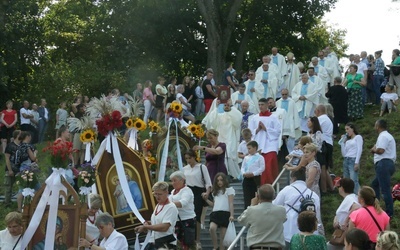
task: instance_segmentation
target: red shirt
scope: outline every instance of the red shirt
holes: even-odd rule
[[[16,116],[17,112],[16,110],[7,111],[9,110],[4,110],[1,112],[3,115],[3,119],[7,124],[11,124],[13,123],[15,119],[15,114]],[[1,126],[5,126],[2,122],[1,125]]]

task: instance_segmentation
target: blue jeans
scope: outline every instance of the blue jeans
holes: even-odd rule
[[[358,175],[358,171],[356,171],[354,170],[355,160],[357,158],[353,157],[345,157],[343,163],[343,177],[346,178],[350,178],[354,183],[354,193],[357,194],[358,194],[359,186]]]
[[[379,104],[380,102],[380,95],[381,97],[380,87],[382,83],[384,80],[384,76],[380,75],[374,75],[373,81],[373,85],[375,96],[375,104]]]
[[[393,201],[391,191],[390,180],[395,170],[394,163],[391,159],[383,159],[375,163],[375,168],[376,176],[374,180],[372,181],[371,186],[374,190],[376,194],[376,197],[379,201],[380,197],[381,192],[382,194],[386,208],[386,212],[389,216],[393,216]]]

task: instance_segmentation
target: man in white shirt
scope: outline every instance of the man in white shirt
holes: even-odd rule
[[[308,195],[314,200],[314,204],[316,209],[316,214],[318,221],[318,225],[317,230],[319,235],[324,235],[324,231],[321,218],[320,207],[320,200],[319,196],[308,188],[305,182],[306,179],[305,168],[300,168],[299,170],[291,172],[291,185],[287,186],[278,193],[276,197],[272,202],[275,205],[280,205],[285,207],[286,211],[287,220],[283,223],[284,231],[284,236],[286,245],[285,249],[289,249],[290,241],[292,236],[300,232],[298,228],[297,220],[299,213],[294,209],[298,210],[300,206],[302,198]]]
[[[393,201],[391,193],[391,177],[395,170],[394,164],[396,160],[396,144],[395,140],[391,134],[387,130],[387,122],[382,119],[378,119],[375,124],[375,129],[379,134],[377,141],[373,148],[372,147],[370,152],[374,154],[374,160],[376,177],[372,182],[371,186],[374,190],[378,201],[380,198],[380,194],[382,194],[385,204],[386,209],[386,213],[391,217],[393,216]]]
[[[321,127],[322,133],[322,138],[325,143],[326,151],[324,155],[324,158],[321,163],[321,169],[320,186],[322,193],[327,192],[328,187],[330,191],[333,190],[333,184],[328,171],[330,167],[333,167],[333,124],[331,120],[326,113],[326,106],[320,103],[315,110],[315,114],[318,118]]]
[[[314,111],[315,107],[319,104],[319,90],[317,85],[309,81],[309,77],[305,72],[302,76],[301,81],[296,84],[292,91],[292,98],[295,103],[296,107],[300,120],[300,125],[302,131],[308,132],[309,130],[307,126],[307,122],[308,118],[314,115]]]
[[[286,110],[286,115],[284,123],[282,125],[283,129],[282,130],[282,135],[287,138],[286,145],[288,152],[292,152],[295,146],[295,140],[301,136],[300,123],[298,112],[297,112],[295,103],[292,99],[288,97],[289,93],[288,89],[283,89],[281,92],[282,98],[276,102],[276,107]]]
[[[261,98],[258,103],[260,109],[260,113],[252,116],[249,121],[248,127],[251,131],[253,136],[252,139],[258,143],[259,150],[264,158],[266,168],[261,177],[261,185],[268,183],[268,184],[272,184],[278,175],[278,164],[277,153],[279,149],[279,145],[281,130],[281,125],[277,117],[273,115],[268,109],[268,102],[266,98]]]
[[[99,246],[94,245],[87,240],[82,237],[79,241],[79,247],[86,247],[93,250],[128,250],[128,243],[126,237],[122,234],[116,231],[114,227],[115,227],[114,220],[112,216],[106,212],[105,213],[99,214],[96,219],[95,224],[99,229],[100,234],[103,238]]]
[[[23,107],[20,110],[20,125],[21,131],[28,131],[31,133],[33,140],[32,144],[33,143],[36,143],[37,139],[36,141],[35,139],[37,135],[37,132],[35,128],[32,124],[31,119],[35,118],[34,117],[31,110],[29,110],[29,102],[25,100],[23,103]]]

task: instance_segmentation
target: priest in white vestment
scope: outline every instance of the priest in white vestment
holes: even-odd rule
[[[268,99],[267,97],[267,102],[269,111],[272,112],[272,115],[278,118],[279,121],[281,125],[281,130],[279,138],[279,151],[283,144],[282,135],[283,137],[283,129],[285,121],[286,116],[286,112],[285,110],[278,107],[276,105],[275,99],[274,99],[270,97]]]
[[[324,49],[325,57],[329,58],[334,66],[334,74],[339,74],[336,76],[341,76],[341,75],[343,71],[339,63],[338,57],[337,56],[335,52],[331,51],[330,47],[329,46]],[[350,61],[352,61],[351,59]]]
[[[205,124],[207,129],[216,129],[219,133],[219,141],[226,144],[226,156],[225,161],[227,168],[228,174],[236,179],[240,173],[238,162],[238,156],[237,152],[239,143],[241,128],[242,117],[242,113],[235,108],[236,107],[231,107],[231,101],[229,101],[222,106],[217,100],[216,108],[209,112],[207,116],[207,121],[202,121],[203,124]]]
[[[318,63],[319,65],[324,67],[328,73],[329,77],[328,85],[333,86],[334,80],[334,78],[340,76],[340,74],[337,68],[334,64],[333,60],[328,57],[326,51],[322,50],[323,51],[318,52]]]
[[[313,57],[310,62],[309,67],[313,67],[314,69],[314,75],[318,76],[325,85],[325,94],[328,90],[328,82],[330,81],[330,77],[327,71],[323,66],[319,65],[319,62],[317,57]]]
[[[278,49],[275,47],[274,46],[271,50],[272,54],[270,56],[273,64],[275,64],[278,68],[278,72],[281,74],[277,77],[283,78],[287,73],[286,62],[284,56],[278,53]]]
[[[299,81],[300,77],[300,71],[297,65],[297,64],[294,63],[294,54],[291,52],[290,51],[287,55],[287,73],[284,79],[285,82],[281,91],[286,88],[287,89],[289,90],[289,96],[291,96],[291,91],[294,87],[297,82]]]
[[[289,93],[288,89],[283,89],[281,92],[282,98],[276,102],[276,107],[286,110],[286,115],[284,121],[282,125],[283,129],[282,130],[282,135],[287,138],[286,145],[288,152],[293,152],[295,145],[295,140],[301,136],[300,121],[298,113],[295,102],[289,97]]]
[[[317,85],[309,81],[309,77],[305,72],[301,77],[301,81],[296,84],[292,91],[292,98],[295,102],[297,111],[299,115],[300,121],[300,126],[303,132],[308,132],[309,130],[307,126],[307,121],[309,117],[314,116],[314,112],[315,108],[319,103],[319,89]]]
[[[263,66],[264,64],[268,64],[269,66],[268,72],[269,71],[272,75],[273,73],[278,80],[279,80],[281,75],[279,72],[278,66],[272,63],[271,62],[271,57],[268,55],[263,57],[263,64],[257,69],[256,74],[256,80],[261,81],[261,80],[263,76],[263,70],[264,72]]]
[[[259,100],[261,98],[266,98],[271,97],[275,99],[277,96],[278,83],[278,79],[276,78],[276,74],[273,73],[275,72],[270,72],[269,69],[270,64],[265,63],[263,66],[262,76],[260,82],[261,82],[263,87],[262,92],[263,93],[259,96]]]
[[[326,93],[326,83],[322,81],[320,77],[316,75],[315,74],[314,69],[313,67],[309,67],[307,71],[309,77],[309,81],[310,81],[317,85],[319,90],[318,89],[319,103],[317,104],[327,104],[328,102],[328,100],[325,95]]]
[[[251,98],[255,106],[255,111],[257,111],[253,113],[258,113],[259,111],[258,103],[258,99],[261,97],[264,90],[264,89],[260,81],[256,80],[256,78],[254,70],[250,70],[248,74],[249,78],[245,83],[244,81],[244,83],[246,87],[246,92]]]
[[[272,115],[268,108],[267,100],[265,98],[261,98],[258,103],[260,109],[260,113],[250,117],[248,127],[252,132],[252,139],[257,142],[259,146],[258,148],[264,158],[265,164],[265,169],[261,176],[261,185],[267,183],[271,185],[278,175],[279,175],[277,154],[279,149],[279,144],[281,129],[281,125],[277,117]]]
[[[252,113],[256,113],[256,108],[254,103],[252,99],[249,94],[246,93],[246,86],[244,83],[240,83],[242,84],[239,84],[238,91],[234,92],[231,96],[231,100],[234,107],[236,107],[239,111],[243,112],[242,111],[241,105],[242,101],[247,101],[249,105],[248,110]]]

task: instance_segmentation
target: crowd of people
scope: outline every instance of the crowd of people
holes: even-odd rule
[[[176,77],[171,77],[166,85],[165,77],[159,77],[154,90],[151,80],[137,85],[134,93],[121,96],[116,88],[109,93],[125,103],[131,98],[142,105],[144,122],[149,122],[150,118],[162,123],[165,112],[173,101],[178,101],[183,107],[182,118],[192,122],[201,115],[206,114],[202,122],[207,129],[207,146],[198,145],[184,155],[187,162],[183,172],[175,172],[170,176],[174,190],[169,196],[167,183],[157,182],[153,187],[153,192],[158,204],[150,221],[135,229],[139,233],[152,231],[152,243],[155,248],[165,246],[173,249],[179,241],[184,250],[194,246],[200,250],[200,231],[204,226],[207,206],[213,207],[210,217],[210,233],[214,249],[224,249],[222,242],[228,224],[235,219],[233,204],[235,190],[228,185],[232,181],[241,181],[244,193],[245,212],[237,219],[241,224],[249,226],[247,245],[252,249],[337,249],[313,234],[324,235],[320,206],[321,196],[335,189],[329,173],[333,166],[334,139],[338,137],[343,159],[343,177],[338,185],[339,193],[344,199],[337,212],[334,223],[335,228],[348,231],[342,247],[351,244],[354,248],[366,243],[352,241],[351,232],[359,232],[352,228],[365,230],[369,243],[376,243],[378,248],[384,246],[394,233],[378,233],[389,230],[389,223],[394,211],[390,185],[396,159],[396,146],[394,138],[387,130],[387,122],[381,118],[374,124],[378,135],[376,143],[370,150],[373,155],[376,175],[370,187],[359,181],[358,174],[363,148],[363,137],[357,132],[357,120],[363,118],[365,105],[382,105],[376,113],[381,116],[395,112],[398,103],[400,55],[399,50],[393,50],[393,60],[388,71],[381,57],[383,51],[377,51],[373,57],[365,52],[350,58],[351,64],[343,78],[336,54],[327,47],[312,57],[307,69],[303,63],[294,63],[294,54],[280,55],[277,48],[272,48],[271,55],[263,56],[261,67],[248,71],[238,80],[232,64],[228,63],[220,84],[213,77],[213,70],[209,68],[197,85],[192,77],[184,77],[183,82],[178,85]],[[5,203],[8,207],[11,202],[11,192],[16,173],[24,167],[37,161],[35,143],[45,140],[47,125],[51,117],[45,99],[41,99],[40,106],[24,101],[19,113],[13,109],[13,101],[8,101],[0,116],[1,130],[1,145],[6,158]],[[79,131],[67,131],[67,117],[81,118],[85,113],[85,108],[90,99],[86,97],[76,97],[68,112],[63,101],[56,112],[56,136],[73,141],[75,152],[73,163],[78,165],[83,163],[83,146],[79,139]],[[100,235],[104,238],[99,247],[109,244],[120,244],[122,249],[126,243],[111,243],[107,240],[110,236],[120,242],[121,237],[114,229],[114,222],[105,214],[101,218],[91,207],[88,219],[94,231],[101,226],[108,229],[80,241],[81,246],[96,249]],[[288,152],[286,168],[291,171],[291,183],[276,195],[272,185],[279,174],[278,153],[283,150]],[[315,208],[314,213],[299,211],[302,197],[313,196]],[[230,91],[229,98],[225,101],[218,95],[220,86],[226,86]],[[205,166],[197,161],[196,151],[204,151],[206,162]],[[345,124],[346,135],[338,135],[339,124]],[[261,212],[271,219],[271,224],[259,219]],[[377,202],[382,194],[385,205],[384,212]],[[20,130],[15,130],[19,114]],[[221,236],[218,243],[217,232],[219,227]]]

